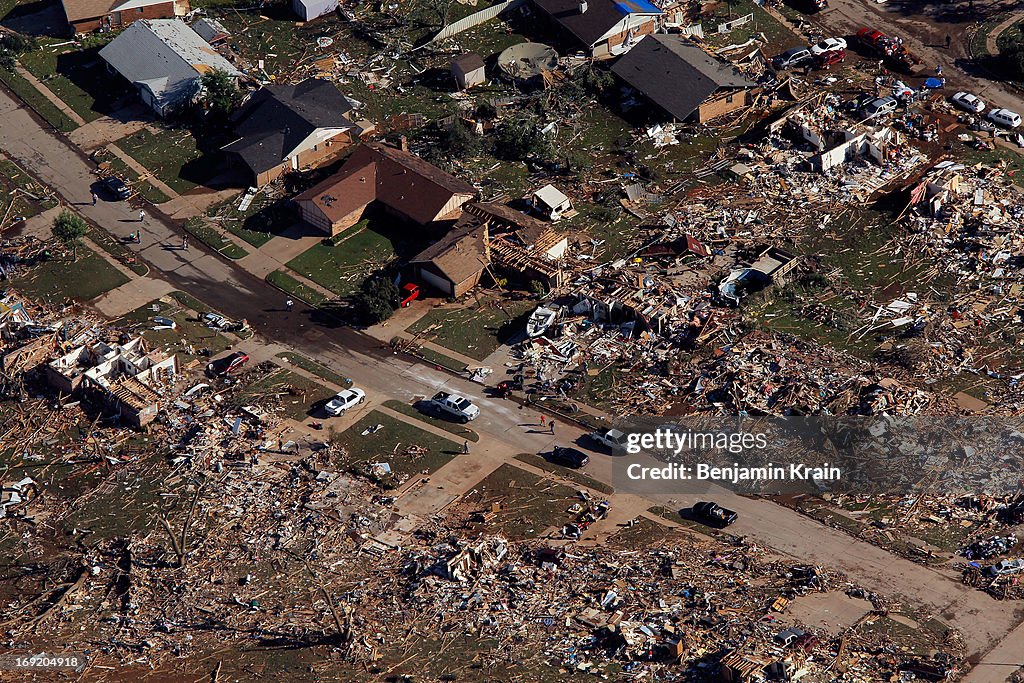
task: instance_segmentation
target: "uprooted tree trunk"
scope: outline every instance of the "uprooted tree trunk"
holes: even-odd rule
[[[177,568],[181,568],[185,566],[187,551],[188,532],[190,528],[193,515],[195,509],[203,486],[199,486],[194,495],[185,520],[183,524],[179,535],[175,535],[174,531],[166,517],[161,513],[160,520],[168,534],[172,547],[177,559]]]

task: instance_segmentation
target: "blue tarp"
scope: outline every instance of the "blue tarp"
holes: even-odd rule
[[[646,0],[616,0],[615,5],[616,9],[624,16],[633,13],[649,13],[660,14],[662,13],[660,9]]]

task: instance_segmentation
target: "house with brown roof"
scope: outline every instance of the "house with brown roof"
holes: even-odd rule
[[[186,14],[190,10],[188,0],[62,0],[63,9],[72,34],[85,33],[99,30],[106,31],[117,31],[140,19],[159,19],[172,18]]]
[[[378,206],[407,222],[423,226],[457,218],[463,205],[474,198],[476,191],[471,185],[448,174],[408,151],[379,143],[360,144],[336,174],[295,198],[303,220],[331,236],[336,235],[358,222],[370,205]]]
[[[476,202],[465,205],[459,222],[446,236],[410,260],[416,278],[451,297],[460,297],[478,284],[485,270],[490,267],[524,280],[539,280],[549,287],[562,283],[559,262],[567,250],[568,238],[552,229],[550,225],[505,205],[485,202]]]

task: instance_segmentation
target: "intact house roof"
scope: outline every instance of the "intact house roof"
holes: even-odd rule
[[[422,251],[411,260],[410,264],[423,264],[430,263],[453,283],[458,284],[481,273],[488,263],[486,245],[487,228],[477,222],[455,227],[440,240]]]
[[[243,75],[184,22],[174,19],[160,20],[140,20],[135,22],[99,52],[100,56],[115,70],[130,82],[149,91],[159,112],[185,103],[196,92],[196,80],[204,74],[220,69],[237,77]]]
[[[317,129],[339,129],[346,130],[359,128],[345,116],[354,107],[331,82],[320,79],[308,79],[295,85],[265,86],[255,93],[232,117],[234,131],[238,139],[222,148],[226,151],[236,153],[256,175],[275,167],[290,156],[292,152]]]
[[[296,197],[295,201],[311,201],[334,223],[375,200],[421,225],[431,223],[454,195],[463,195],[468,199],[476,194],[475,189],[467,183],[450,175],[413,154],[381,143],[361,144],[342,166],[338,173]]]
[[[593,46],[624,18],[630,15],[645,15],[658,16],[662,14],[661,10],[647,0],[587,0],[587,12],[580,13],[580,0],[533,0],[538,7],[578,40],[586,46]]]
[[[462,73],[467,74],[486,66],[481,56],[474,53],[467,53],[458,57],[451,62],[452,68],[458,68]]]
[[[734,67],[717,59],[700,48],[672,35],[657,34],[646,36],[611,67],[613,72],[653,103],[678,120],[685,120],[711,95],[721,89],[742,89],[757,86]]]
[[[115,11],[124,11],[164,3],[168,0],[62,0],[64,11],[69,22],[74,22],[101,17]]]

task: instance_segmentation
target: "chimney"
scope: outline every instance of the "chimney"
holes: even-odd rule
[[[399,146],[402,152],[409,152],[408,145],[408,141],[406,135],[400,136]]]
[[[588,9],[588,4],[587,0],[580,0],[578,4],[579,12],[581,14],[585,14]]]

